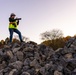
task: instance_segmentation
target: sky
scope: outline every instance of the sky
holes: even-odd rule
[[[32,41],[39,43],[41,42],[40,35],[40,34],[46,31],[48,31],[54,29],[58,29],[62,30],[63,34],[65,35],[63,36],[68,36],[68,35],[72,36],[76,34],[76,0],[0,0],[0,40],[5,39],[7,37],[9,37],[9,31],[8,29],[9,23],[8,19],[11,13],[15,13],[17,15],[15,16],[23,19],[20,22],[20,24],[18,28],[21,32],[23,36],[27,37]],[[16,34],[14,33],[14,35],[18,35]]]

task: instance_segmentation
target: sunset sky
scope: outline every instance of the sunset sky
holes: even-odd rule
[[[9,24],[8,19],[11,13],[14,13],[18,16],[16,17],[20,17],[23,19],[20,22],[20,23],[19,27],[18,27],[21,32],[23,36],[29,37],[31,41],[34,41],[38,43],[42,42],[40,40],[40,34],[46,31],[48,31],[54,29],[59,29],[63,31],[64,36],[70,35],[71,36],[75,35],[76,33],[76,0],[0,0],[0,40],[2,39],[6,39],[4,38],[9,37],[8,24],[8,22]],[[15,33],[14,35],[16,35]]]

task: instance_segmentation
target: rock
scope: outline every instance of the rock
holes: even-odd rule
[[[51,58],[49,57],[55,53],[55,52],[52,48],[46,47],[44,55],[48,58]]]
[[[32,62],[34,59],[34,57],[29,57],[29,58]]]
[[[23,52],[19,51],[17,51],[16,55],[17,53],[17,57],[19,61],[23,61],[23,55],[24,57]]]
[[[11,64],[10,62],[9,67],[14,68],[18,70],[20,70],[22,67],[23,63],[21,61],[17,61],[12,63]]]
[[[59,71],[63,71],[63,66],[59,65],[58,64],[57,70]]]
[[[4,62],[3,60],[1,65],[0,63],[0,70],[4,69],[6,66],[5,60]]]
[[[72,40],[74,39],[69,39],[74,41],[68,41],[70,42],[66,44],[69,45],[70,43],[70,45],[68,48],[66,45],[62,48],[58,48],[56,51],[51,48],[46,46],[42,44],[37,45],[37,44],[33,42],[21,43],[16,42],[11,44],[11,46],[7,45],[0,49],[0,75],[51,75],[49,74],[54,75],[75,75],[76,73],[76,39]]]
[[[26,49],[25,47],[23,51],[28,52],[30,52],[34,50],[32,47],[26,47]]]
[[[67,60],[62,56],[60,56],[59,59],[59,61],[60,59],[59,64],[65,67],[68,65],[68,60]]]
[[[72,75],[76,75],[76,69],[74,69],[74,72],[73,70]]]
[[[37,69],[41,67],[38,63],[36,59],[34,59],[31,63],[30,61],[30,66],[33,67]]]
[[[23,68],[23,72],[29,70],[31,68],[28,66],[24,66]]]
[[[73,72],[76,72],[76,68],[75,68]]]
[[[76,58],[76,54],[73,54],[73,58]]]
[[[69,48],[73,43],[76,39],[74,38],[70,38],[66,43],[66,47],[68,47]]]
[[[4,45],[5,50],[6,49],[9,49],[11,47],[8,45]]]
[[[32,41],[29,41],[28,43],[33,45],[37,45],[38,44]]]
[[[55,70],[54,75],[63,75],[62,72],[56,71]]]
[[[3,61],[4,57],[5,56],[1,56],[0,54],[0,63]]]
[[[40,56],[38,52],[35,52],[34,54],[34,58],[38,60],[40,59]]]
[[[35,69],[33,68],[29,69],[25,72],[27,72],[31,75],[34,75],[35,73]]]
[[[46,70],[48,71],[51,67],[51,65],[50,64],[46,64],[45,67]]]
[[[19,43],[14,43],[12,46],[12,51],[13,49],[13,48],[17,48],[21,46],[20,45]]]
[[[3,70],[4,69],[0,70],[0,75],[3,75]]]
[[[31,52],[25,52],[24,54],[26,58],[33,57],[34,57],[34,54]]]
[[[24,65],[25,66],[29,66],[31,61],[28,57],[26,60],[25,58]]]
[[[14,48],[13,51],[13,53],[18,52],[16,51],[20,50],[20,47],[16,48]]]
[[[66,75],[71,75],[72,74],[70,70],[66,68],[63,69],[63,74]]]
[[[0,51],[0,56],[3,56],[3,52],[1,48]]]
[[[76,72],[72,72],[72,74],[70,75],[76,75]]]
[[[46,72],[45,67],[41,67],[40,69],[40,73],[41,75],[45,75]]]
[[[12,63],[18,61],[17,56],[15,54],[14,56],[11,60],[10,62]]]
[[[14,70],[10,71],[9,75],[17,75],[17,70],[16,69],[12,69]]]
[[[26,72],[24,72],[20,75],[30,75],[30,73]]]
[[[9,73],[5,73],[5,75],[9,75]]]
[[[67,55],[66,53],[64,57],[68,59],[69,59],[73,58],[72,53],[68,53]]]
[[[12,51],[7,51],[6,54],[11,60],[13,58],[13,54]]]
[[[3,71],[5,73],[9,73],[12,69],[10,67],[6,67]]]

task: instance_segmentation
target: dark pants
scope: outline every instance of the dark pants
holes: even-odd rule
[[[13,34],[13,32],[17,33],[19,36],[20,41],[22,42],[23,41],[22,38],[21,32],[17,29],[9,28],[10,36],[10,42],[12,42]]]

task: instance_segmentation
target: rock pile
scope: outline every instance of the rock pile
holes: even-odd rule
[[[5,45],[4,48],[0,49],[0,75],[76,75],[76,40],[75,40],[70,44],[69,49],[66,45],[64,48],[60,48],[55,51],[51,48],[41,44],[39,45],[37,45],[37,44],[33,42],[21,43],[20,44],[18,43],[11,44],[9,47],[9,45]],[[69,43],[66,44],[69,45],[70,41]]]

